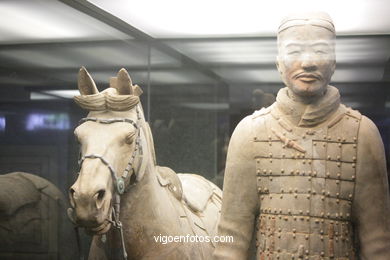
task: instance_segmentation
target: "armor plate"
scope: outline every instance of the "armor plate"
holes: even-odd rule
[[[260,212],[257,225],[257,259],[353,259],[355,254],[354,250],[353,231],[351,221],[351,208],[354,192],[356,169],[358,134],[361,116],[358,112],[341,105],[330,119],[313,128],[296,127],[291,125],[280,117],[280,113],[275,106],[253,113],[253,134],[257,176],[257,184],[260,203]]]

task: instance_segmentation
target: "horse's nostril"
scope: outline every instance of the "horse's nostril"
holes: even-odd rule
[[[102,189],[98,191],[97,194],[97,200],[101,201],[104,197],[105,195],[105,191],[106,190]]]
[[[69,197],[70,203],[73,208],[75,207],[75,203],[74,198],[75,190],[72,188],[70,188],[69,191]]]

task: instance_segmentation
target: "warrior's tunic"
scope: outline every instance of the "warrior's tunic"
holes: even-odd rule
[[[289,118],[295,114],[294,108],[295,102],[288,97],[286,88],[278,93],[277,101],[270,107],[256,112],[242,121],[235,130],[229,148],[225,178],[223,204],[219,235],[234,235],[234,243],[219,243],[215,253],[216,259],[246,259],[249,245],[254,229],[256,239],[257,259],[356,259],[360,256],[364,259],[390,259],[389,200],[384,152],[380,136],[374,124],[360,113],[340,104],[338,90],[329,86],[325,95],[320,101],[307,107],[298,124],[294,125]]]

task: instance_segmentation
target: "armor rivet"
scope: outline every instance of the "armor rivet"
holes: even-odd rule
[[[270,179],[268,180],[273,181],[273,178],[271,177],[268,178]]]
[[[354,163],[352,163],[352,168],[355,168],[356,166],[356,164]]]
[[[351,177],[353,181],[355,179],[355,175],[354,175]]]
[[[272,158],[273,154],[271,153],[269,153],[269,157]]]
[[[324,189],[321,191],[323,195],[324,193],[325,195],[325,190]]]
[[[328,178],[330,176],[330,172],[327,172],[326,175]]]
[[[350,217],[350,214],[348,213],[345,215],[348,217]]]
[[[301,137],[304,139],[307,137],[304,135]]]
[[[269,142],[269,146],[272,146],[272,142]]]
[[[308,180],[311,181],[312,177],[309,177]]]
[[[281,228],[279,226],[278,231],[281,232]]]
[[[346,142],[346,138],[344,136],[343,138],[343,142]]]
[[[299,212],[302,216],[303,212],[302,209],[301,211],[300,209]]]
[[[327,195],[330,196],[330,192],[328,190]]]
[[[338,147],[341,147],[343,145],[340,143],[338,143]]]
[[[327,146],[326,145],[326,143],[323,143],[323,147]]]
[[[304,160],[303,159],[302,164],[306,164],[306,161]]]
[[[293,196],[296,198],[299,196],[296,194]]]
[[[318,224],[319,223],[319,219],[315,219],[315,223]]]
[[[339,156],[337,156],[337,160],[340,160],[342,158]]]
[[[288,221],[288,217],[286,215],[284,218],[285,221]]]
[[[289,188],[289,192],[292,193],[292,188]]]
[[[283,187],[282,189],[281,187],[281,193],[285,192],[284,191]]]
[[[298,189],[296,187],[295,190],[296,194],[298,191]]]
[[[321,216],[324,216],[325,215],[324,212],[321,212]]]
[[[339,163],[338,161],[337,166],[340,167],[341,165],[340,161]]]
[[[341,182],[338,180],[336,180],[336,184],[339,184]]]
[[[324,236],[321,236],[321,240],[324,240]],[[321,252],[322,257],[323,256],[323,252]]]
[[[311,193],[311,189],[309,187],[308,191],[309,195]]]
[[[340,178],[341,177],[341,173],[337,173],[337,177]]]
[[[257,137],[254,137],[255,142],[257,139]]]
[[[281,214],[282,213],[282,209],[279,209],[279,213]]]
[[[296,235],[294,233],[293,236],[294,240],[296,237]]]
[[[327,158],[329,161],[331,158],[331,156],[328,155]]]
[[[288,213],[291,214],[291,209],[288,209]]]
[[[308,210],[307,209],[306,214],[309,215],[310,211]]]
[[[326,139],[328,137],[325,135],[324,134],[323,139]]]
[[[339,198],[338,200],[337,198],[336,203],[339,204],[340,202]]]
[[[257,159],[257,163],[260,163],[260,159]]]
[[[337,140],[340,141],[341,141],[341,137],[337,137]]]
[[[315,142],[313,142],[313,145],[316,146],[318,144]]]
[[[315,170],[313,173],[313,176],[317,176],[317,172]]]
[[[263,173],[266,173],[268,171],[265,169],[263,169]]]
[[[313,162],[310,160],[308,160],[308,164],[311,164]]]
[[[290,172],[292,176],[294,172],[294,171],[295,170],[291,170]]]
[[[330,217],[330,213],[327,213],[327,216]]]
[[[281,200],[283,197],[283,195],[280,195]]]
[[[281,169],[281,173],[284,173],[284,169]]]
[[[270,159],[270,163],[274,162],[272,161],[274,160]]]
[[[322,230],[320,230],[320,234],[323,235],[324,233],[324,231]]]
[[[296,231],[295,227],[292,231],[294,234]]]
[[[270,195],[269,198],[272,199],[272,195]]]
[[[300,172],[301,171],[297,170],[295,172],[298,176]]]
[[[312,192],[313,195],[316,195],[316,191],[314,189]]]
[[[285,158],[285,154],[282,154],[282,157]]]
[[[273,138],[269,135],[268,138],[270,140]]]
[[[353,137],[353,140],[356,141],[357,139],[357,137]],[[357,122],[358,122],[358,121],[357,120]]]
[[[354,155],[352,159],[354,161],[356,161],[356,157]]]
[[[257,173],[260,173],[260,170],[258,168]]]
[[[302,176],[305,176],[305,171],[302,171]]]
[[[352,194],[349,194],[349,198],[352,199]]]
[[[305,235],[305,239],[308,240],[309,238],[309,236],[307,235]],[[306,254],[308,254],[308,250],[306,250]]]
[[[321,196],[321,200],[325,200],[325,196]]]

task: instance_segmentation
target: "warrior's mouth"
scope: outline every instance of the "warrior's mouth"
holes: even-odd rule
[[[296,75],[295,74],[295,79],[298,79],[305,82],[312,82],[317,80],[321,80],[321,76],[318,75],[314,73],[300,73]]]

